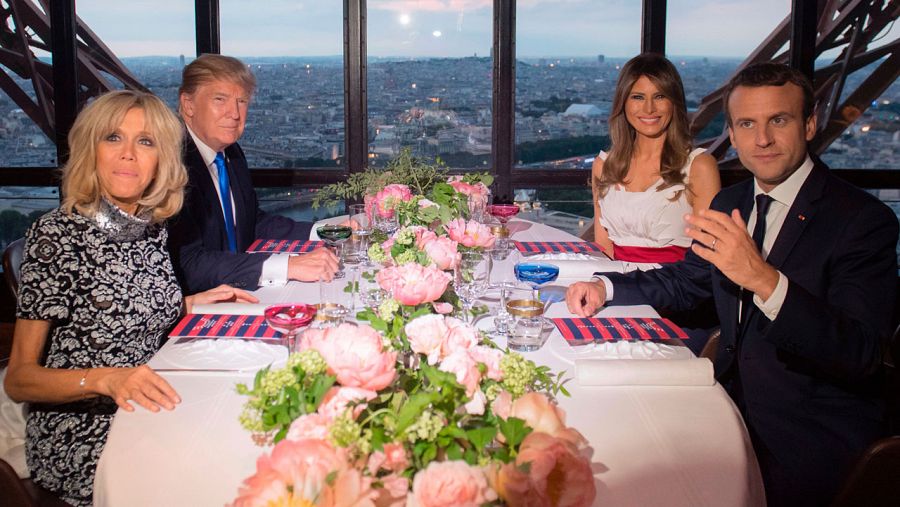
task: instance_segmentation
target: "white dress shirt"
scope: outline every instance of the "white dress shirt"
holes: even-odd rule
[[[259,281],[259,286],[276,286],[285,285],[288,280],[288,263],[290,256],[289,254],[272,254],[263,262],[261,275]],[[204,162],[207,166],[213,185],[219,198],[220,208],[222,201],[221,199],[222,195],[219,185],[218,169],[215,163],[216,152],[211,148],[200,140],[190,128],[186,126],[188,132],[192,138]],[[232,203],[232,211],[235,224],[237,224],[237,211],[232,194],[230,196]]]
[[[773,200],[766,215],[766,232],[762,246],[762,256],[764,260],[773,246],[788,214],[803,184],[813,169],[813,161],[808,155],[805,160],[797,170],[783,182],[771,190],[768,194]],[[779,279],[774,291],[767,300],[763,301],[758,295],[754,294],[753,301],[767,318],[774,321],[781,309],[787,294],[788,278],[778,270]],[[747,222],[748,231],[751,235],[756,223],[756,211],[755,196],[764,193],[754,178],[754,204]],[[612,283],[606,276],[598,276],[594,277],[603,282],[606,289],[606,301],[612,300],[614,296],[614,288]]]

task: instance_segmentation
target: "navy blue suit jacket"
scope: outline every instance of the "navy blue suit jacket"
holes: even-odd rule
[[[899,223],[891,210],[872,196],[833,176],[823,164],[817,162],[792,206],[766,261],[789,278],[788,292],[780,313],[773,322],[755,309],[742,336],[738,327],[740,288],[709,263],[689,251],[684,261],[652,271],[627,275],[608,275],[614,285],[614,304],[650,303],[658,308],[685,310],[711,294],[714,299],[722,330],[715,363],[716,376],[740,407],[752,438],[766,484],[770,505],[827,505],[839,486],[841,474],[856,455],[881,434],[883,413],[877,382],[883,351],[889,337],[897,274],[896,249]],[[710,208],[728,213],[737,208],[746,221],[753,207],[753,179],[720,191]]]
[[[288,218],[266,213],[260,209],[244,153],[237,143],[224,149],[234,204],[237,253],[229,252],[221,204],[208,168],[191,137],[186,134],[184,160],[189,178],[182,211],[170,224],[169,248],[178,277],[186,294],[191,294],[212,288],[223,283],[252,290],[258,287],[263,262],[270,256],[263,254],[250,254],[244,253],[255,239],[308,239],[311,227],[310,222],[297,222]]]

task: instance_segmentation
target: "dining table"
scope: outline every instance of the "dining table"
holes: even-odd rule
[[[765,506],[765,495],[757,462],[743,418],[723,387],[714,381],[707,359],[697,358],[676,340],[669,342],[665,352],[608,347],[574,348],[555,327],[540,350],[522,353],[526,358],[565,374],[569,396],[557,395],[556,400],[566,414],[566,424],[579,430],[591,445],[591,463],[596,490],[595,506]],[[284,364],[288,351],[279,341],[199,340],[171,337],[149,363],[171,384],[183,401],[173,410],[154,412],[138,407],[133,412],[117,411],[96,471],[93,504],[100,507],[139,506],[222,506],[235,500],[243,480],[255,473],[257,459],[272,449],[257,445],[238,421],[246,398],[236,393],[236,383],[252,384],[256,371],[268,364]],[[318,303],[319,291],[314,283],[291,282],[281,287],[263,287],[254,292],[262,305],[291,302]],[[569,242],[581,239],[563,231],[537,222],[514,219],[508,224],[513,241]],[[563,265],[586,265],[566,268],[546,293],[561,295],[566,287],[600,264],[617,270],[615,261],[599,258],[594,262],[562,256]],[[645,381],[633,375],[626,381],[615,381],[610,374],[591,376],[586,365],[606,366],[605,359],[616,359],[611,364],[638,365]],[[596,317],[659,318],[659,314],[650,306],[605,306]],[[708,381],[677,381],[674,364],[708,367]],[[564,301],[551,302],[545,311],[547,317],[570,317]],[[516,253],[494,263],[493,272],[500,274],[521,258]],[[493,319],[486,315],[475,324],[482,329],[490,327]],[[488,307],[497,302],[487,295]],[[502,337],[496,344],[506,347]]]

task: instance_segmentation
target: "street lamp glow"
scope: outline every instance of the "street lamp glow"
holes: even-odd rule
[[[436,30],[432,32],[433,37],[438,38],[439,38],[442,36],[442,32],[440,30]]]
[[[399,16],[399,20],[400,24],[404,25],[408,25],[411,21],[411,17],[407,14],[402,14]]]

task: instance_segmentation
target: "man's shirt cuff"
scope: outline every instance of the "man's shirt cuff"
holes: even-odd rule
[[[756,305],[770,321],[774,321],[777,317],[785,301],[789,285],[787,277],[778,270],[779,279],[775,288],[768,300],[763,301],[758,295],[754,294],[753,301]]]
[[[610,281],[608,277],[600,275],[593,275],[592,280],[596,281],[600,281],[604,284],[606,293],[606,298],[604,303],[612,300],[614,296],[613,291],[614,291],[612,282]]]
[[[261,276],[259,282],[259,287],[272,286],[282,286],[286,284],[288,279],[288,265],[290,254],[273,254],[263,262]]]

